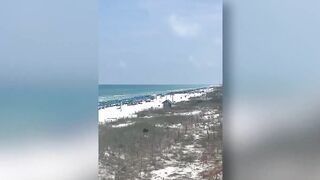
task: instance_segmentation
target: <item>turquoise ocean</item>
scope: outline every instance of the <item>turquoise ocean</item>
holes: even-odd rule
[[[196,85],[194,84],[190,85],[99,85],[99,108],[111,106],[120,104],[121,103],[132,103],[146,99],[152,98],[153,95],[164,95],[173,92],[196,89],[199,88],[207,87],[210,85],[198,84]]]

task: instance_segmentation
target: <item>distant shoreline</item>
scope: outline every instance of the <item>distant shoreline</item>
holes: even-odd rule
[[[99,101],[98,104],[98,110],[108,108],[110,107],[124,105],[124,104],[133,105],[149,100],[153,100],[155,96],[164,96],[179,93],[187,93],[191,91],[199,90],[200,89],[204,89],[212,87],[218,87],[223,85],[211,85],[207,84],[209,85],[203,85],[203,87],[192,88],[182,89],[171,90],[171,91],[164,93],[159,93],[149,94],[139,95],[129,98],[120,99],[104,101]],[[131,84],[99,84],[102,85],[121,86],[131,86]],[[166,86],[166,84],[150,84],[151,86],[155,85],[156,86]],[[142,87],[143,86],[148,84],[141,84]],[[140,85],[136,85],[139,86],[141,86]]]
[[[173,103],[175,103],[183,101],[187,101],[191,98],[194,97],[198,97],[203,95],[214,90],[214,88],[218,87],[222,87],[218,85],[209,85],[206,87],[185,90],[169,92],[165,94],[159,94],[152,96],[146,96],[147,98],[139,100],[133,103],[123,104],[122,105],[118,104],[112,106],[101,108],[100,107],[98,112],[99,116],[99,123],[103,123],[115,121],[118,119],[123,118],[129,118],[136,117],[136,113],[145,110],[152,108],[159,109],[163,107],[162,102],[166,101],[164,100],[169,100]]]

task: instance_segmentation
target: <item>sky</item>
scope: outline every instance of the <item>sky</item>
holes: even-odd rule
[[[128,0],[124,1],[112,0],[101,0],[100,7],[99,63],[99,84],[222,84],[222,0]]]

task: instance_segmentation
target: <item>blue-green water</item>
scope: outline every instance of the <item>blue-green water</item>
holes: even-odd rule
[[[209,86],[207,85],[196,85],[192,84],[194,85],[99,85],[99,106],[110,106],[114,104],[117,104],[121,102],[131,102],[137,100],[142,100],[148,98],[153,95],[160,94],[164,95],[171,92],[187,90],[195,89]]]

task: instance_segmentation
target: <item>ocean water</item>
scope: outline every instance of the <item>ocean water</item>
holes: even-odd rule
[[[199,84],[197,85],[194,84],[190,85],[99,85],[99,107],[104,106],[110,106],[115,105],[121,103],[128,103],[141,100],[148,98],[152,98],[152,95],[158,94],[162,94],[163,95],[171,92],[187,90],[195,89],[210,86],[208,85]]]

